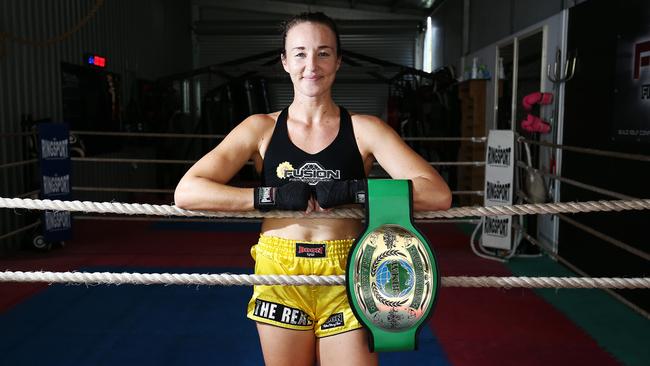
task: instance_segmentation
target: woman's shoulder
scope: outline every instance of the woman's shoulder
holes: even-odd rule
[[[241,126],[247,129],[259,131],[264,131],[273,128],[280,113],[279,111],[266,114],[254,114],[242,121]]]
[[[365,114],[357,114],[350,112],[354,134],[359,148],[362,153],[366,152],[371,153],[378,146],[378,142],[384,143],[390,141],[394,136],[394,132],[383,120],[376,116]]]
[[[367,114],[360,114],[353,112],[349,112],[351,117],[352,122],[355,130],[360,129],[364,131],[380,131],[389,126],[382,120],[382,119],[376,116]]]
[[[267,114],[263,113],[250,115],[250,116],[243,121],[246,123],[271,124],[274,124],[278,117],[280,113],[280,111],[276,111],[278,112],[272,112]]]

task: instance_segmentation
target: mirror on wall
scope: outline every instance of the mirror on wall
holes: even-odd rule
[[[516,101],[516,115],[515,122],[517,125],[515,130],[521,133],[527,133],[521,130],[521,121],[528,116],[529,111],[524,110],[521,102],[523,97],[531,93],[540,91],[542,86],[543,31],[541,30],[533,34],[518,39],[517,77],[515,101]],[[533,114],[540,116],[539,107],[534,107]]]
[[[545,33],[541,30],[529,35],[516,39],[517,44],[515,55],[516,62],[515,77],[516,78],[513,98],[515,104],[514,115],[512,121],[515,125],[513,129],[523,136],[535,140],[539,140],[539,133],[526,132],[522,127],[522,120],[528,117],[529,113],[536,117],[541,115],[539,106],[535,105],[531,110],[526,110],[522,104],[522,99],[527,95],[542,90],[543,42]],[[543,178],[531,171],[518,170],[517,178],[519,182],[518,186],[522,187],[527,196],[535,202],[543,202],[546,189]],[[522,146],[518,145],[518,160],[522,160],[534,168],[539,168],[539,145],[524,145],[524,152]],[[528,233],[537,233],[538,221],[536,217],[526,217],[519,223],[526,228]],[[524,245],[521,249],[535,252],[538,250]]]
[[[497,49],[497,69],[495,73],[497,76],[496,97],[497,99],[495,124],[497,129],[511,129],[512,111],[511,105],[512,101],[512,97],[514,54],[514,43],[510,43]]]
[[[540,90],[542,85],[542,71],[544,30],[540,30],[523,37],[516,37],[510,42],[497,47],[497,58],[495,74],[497,78],[496,91],[495,125],[497,129],[513,129],[520,132],[520,122],[527,116],[528,112],[522,109],[521,100],[525,95]]]

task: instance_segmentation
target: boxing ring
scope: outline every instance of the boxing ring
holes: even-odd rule
[[[0,275],[0,283],[37,283],[54,284],[59,283],[93,285],[129,285],[251,286],[256,284],[273,285],[344,285],[344,276],[321,277],[315,276],[260,276],[247,274],[215,273],[119,272],[63,271],[2,271]],[[302,213],[284,212],[215,212],[183,210],[171,205],[106,202],[41,200],[26,198],[34,196],[38,191],[20,193],[13,198],[0,198],[0,207],[9,209],[68,211],[80,214],[74,219],[101,220],[125,220],[142,221],[157,220],[170,221],[183,220],[199,222],[256,222],[265,217],[306,217]],[[565,184],[571,184],[607,195],[615,200],[605,201],[533,203],[513,205],[482,207],[458,207],[445,211],[415,213],[416,221],[427,223],[480,223],[482,217],[505,215],[555,215],[568,222],[572,220],[568,214],[582,212],[613,212],[647,210],[650,206],[650,199],[640,199],[538,170],[547,179],[555,179]],[[611,289],[650,289],[650,277],[591,277],[556,254],[548,243],[523,232],[522,236],[552,258],[576,272],[580,277],[483,276],[442,276],[440,285],[447,288],[488,287],[509,289],[516,288],[596,288],[603,289],[634,309],[634,305],[627,302]],[[73,157],[72,162],[101,164],[108,163],[124,164],[191,165],[193,160],[167,159],[91,158]],[[71,191],[100,192],[127,192],[164,194],[173,193],[173,189],[75,186],[71,185]],[[647,260],[648,254],[632,245],[608,236],[593,228],[585,228],[587,232],[600,238],[606,238],[614,245]],[[361,210],[339,209],[326,213],[312,213],[308,217],[351,218],[363,218]],[[198,138],[219,139],[220,135],[146,134],[145,137],[170,138]],[[485,162],[434,162],[429,163],[434,166],[463,165],[483,170]],[[38,221],[1,235],[4,239],[33,229],[39,225]],[[36,165],[38,161],[22,161],[0,165],[0,169],[12,169],[16,167]],[[454,191],[454,195],[483,195],[483,191]],[[648,162],[647,157],[624,154],[620,158],[631,158]],[[534,169],[522,161],[517,161],[518,169]],[[485,143],[485,138],[469,138],[470,142]],[[648,319],[643,310],[636,308],[637,312]],[[518,193],[522,197],[527,196],[521,188]],[[553,145],[548,148],[563,148],[562,145]],[[525,139],[518,137],[517,143],[523,143]],[[457,138],[440,138],[441,141]],[[608,153],[597,150],[596,154]],[[524,230],[515,226],[516,231]],[[579,151],[586,154],[592,151]]]
[[[517,160],[517,167],[540,174],[545,177],[616,198],[616,201],[608,201],[540,203],[483,207],[458,207],[445,211],[416,213],[415,218],[427,222],[457,222],[478,223],[476,219],[463,220],[462,218],[507,215],[552,214],[620,248],[650,261],[650,255],[631,246],[578,223],[563,214],[568,213],[603,211],[650,210],[650,199],[638,199],[538,170],[521,160]],[[238,277],[229,274],[200,279],[189,274],[175,275],[173,279],[169,274],[147,274],[138,278],[138,274],[97,274],[38,272],[16,272],[6,271],[0,274],[0,281],[28,282],[32,281],[56,283],[63,282],[95,284],[147,284],[144,278],[156,283],[207,285],[252,285],[256,284],[301,285],[342,285],[342,277],[323,279],[305,276],[294,279],[287,275],[283,278],[250,276]],[[174,206],[107,202],[40,200],[21,197],[34,195],[37,191],[20,194],[17,198],[0,198],[0,207],[5,208],[127,215],[164,216],[169,220],[172,216],[229,219],[257,219],[266,217],[281,218],[307,218],[305,214],[289,212],[215,212],[183,210]],[[492,277],[487,278],[456,277],[443,279],[443,286],[470,287],[520,287],[591,288],[650,288],[650,278],[508,278],[500,279]],[[226,135],[70,131],[71,141],[81,136],[130,137],[198,139],[223,139]],[[516,142],[583,153],[649,162],[650,157],[646,156],[567,146],[540,141],[529,140],[519,136]],[[162,159],[95,158],[81,156],[71,158],[72,162],[192,165],[195,160]],[[169,189],[125,188],[113,187],[84,187],[72,186],[71,190],[86,191],[160,193],[174,193]],[[362,211],[354,209],[338,209],[325,213],[311,213],[308,218],[364,218]],[[466,141],[474,143],[486,143],[486,137],[404,137],[405,141],[437,142],[442,141]],[[468,161],[462,162],[434,161],[428,163],[433,166],[470,166],[480,168],[485,167],[485,161]],[[39,163],[37,159],[0,164],[0,170]],[[40,223],[35,222],[26,226],[2,235],[3,239],[34,228]],[[482,195],[483,191],[451,191],[455,195]],[[539,247],[557,259],[557,254],[550,252],[544,244],[528,236]],[[2,136],[7,138],[33,135],[27,132]],[[519,189],[518,195],[526,200],[526,194]]]

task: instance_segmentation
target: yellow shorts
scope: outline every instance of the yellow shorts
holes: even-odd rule
[[[313,330],[316,337],[325,337],[357,329],[362,327],[353,313],[348,302],[345,286],[254,286],[254,293],[248,305],[247,317],[258,322],[296,330]],[[345,274],[347,256],[353,241],[352,239],[315,242],[305,242],[261,235],[258,244],[252,247],[251,254],[255,262],[255,274],[286,274],[341,275]]]

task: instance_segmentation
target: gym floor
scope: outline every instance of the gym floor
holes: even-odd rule
[[[263,363],[254,323],[245,317],[245,307],[253,289],[240,286],[95,286],[0,283],[0,365],[258,365]],[[381,365],[650,365],[650,322],[599,290],[555,290],[442,288],[433,315],[420,334],[418,351],[380,354]],[[17,256],[0,261],[4,270],[151,272],[252,273],[253,263],[248,251],[257,238],[259,225],[251,223],[140,222],[77,220],[74,227],[74,239],[61,248],[46,252],[22,251]],[[516,259],[506,265],[478,258],[471,253],[466,232],[454,224],[429,224],[419,226],[434,246],[442,275],[528,275],[532,276],[573,275],[547,258]]]

